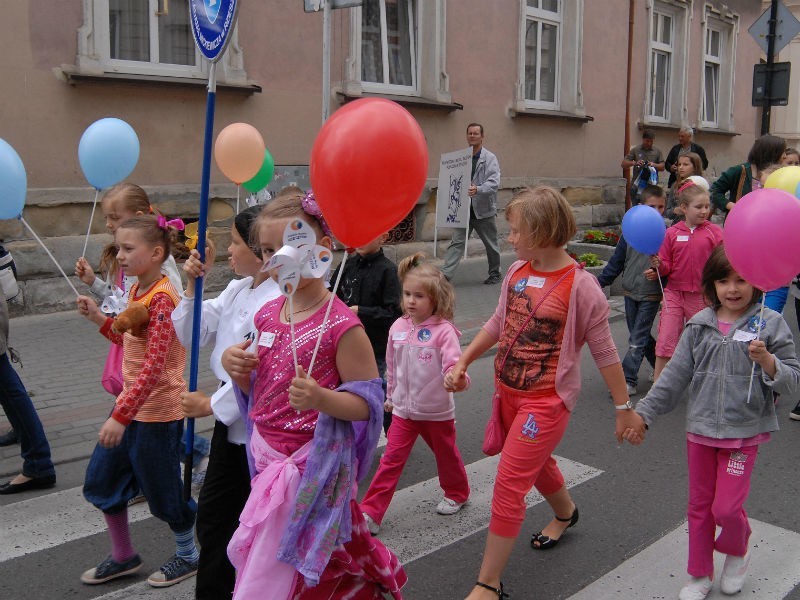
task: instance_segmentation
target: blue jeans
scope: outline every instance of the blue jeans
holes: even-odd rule
[[[51,476],[56,473],[51,458],[51,451],[41,422],[30,398],[22,382],[10,362],[8,353],[3,353],[0,357],[0,403],[11,425],[19,437],[23,462],[22,474],[28,477],[36,478]]]
[[[764,296],[764,305],[769,308],[777,312],[782,313],[786,303],[788,295],[788,285],[787,287],[783,287],[767,292]]]
[[[635,387],[638,383],[638,374],[643,358],[647,358],[648,362],[653,366],[655,365],[655,341],[650,332],[660,304],[659,301],[648,300],[638,301],[625,295],[625,312],[629,336],[628,349],[622,361],[622,366],[626,382],[630,385]]]
[[[105,513],[116,514],[127,506],[127,502],[141,492],[147,499],[151,513],[161,520],[167,522],[173,532],[182,532],[191,528],[195,521],[196,506],[193,500],[183,501],[183,485],[180,474],[180,456],[183,419],[169,422],[131,422],[125,429],[121,443],[113,448],[105,448],[97,444],[87,467],[83,493],[86,500]]]

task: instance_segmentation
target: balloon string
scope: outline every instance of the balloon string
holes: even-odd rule
[[[58,269],[74,292],[76,297],[81,296],[66,274],[50,251],[36,233],[25,220],[21,215],[20,220],[30,232],[42,247]]]
[[[335,299],[337,290],[343,273],[345,264],[347,257],[347,252],[345,251],[344,255],[339,267],[339,271],[333,288],[331,291],[331,296],[328,303],[324,317],[312,356],[307,375],[310,378],[315,361],[329,315],[331,311],[332,305]]]
[[[663,283],[661,278],[659,274],[658,268],[656,266],[655,270],[657,278],[661,291],[662,295],[662,299],[663,309],[666,310],[667,308],[667,302],[665,297]]]
[[[240,213],[239,212],[240,200],[240,191],[241,187],[237,183],[237,190],[236,209],[236,214]]]
[[[761,308],[759,315],[759,321],[757,325],[757,335],[756,340],[759,340],[763,321],[763,316],[765,305],[762,298]],[[751,396],[753,379],[754,379],[755,362],[754,360],[751,366],[751,371],[749,384],[748,389],[747,403],[749,404]]]
[[[99,188],[95,188],[95,196],[91,212],[84,245],[83,250],[81,256],[85,258],[87,248],[92,224],[97,202],[99,192]]]
[[[298,362],[296,346],[295,331],[294,317],[293,302],[293,297],[291,294],[288,296],[289,310],[289,319],[291,338],[291,345],[293,356],[294,363],[295,373],[297,373],[298,367]]]

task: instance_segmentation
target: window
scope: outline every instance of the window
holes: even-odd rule
[[[79,33],[77,64],[79,73],[98,75],[106,73],[207,79],[207,63],[196,48],[189,19],[189,0],[84,0],[84,21]],[[242,66],[242,57],[237,41],[237,30],[233,31],[230,45],[217,70],[218,81],[230,83],[246,82],[246,75]]]
[[[362,6],[350,9],[350,50],[340,91],[347,96],[358,96],[366,93],[417,97],[438,104],[452,104],[445,61],[446,49],[446,0],[364,0]]]
[[[733,126],[733,81],[735,69],[735,43],[738,30],[738,17],[735,13],[715,11],[707,4],[704,16],[702,71],[702,93],[699,109],[700,128],[715,129],[730,131]]]
[[[553,106],[558,104],[557,91],[560,47],[559,38],[561,16],[559,4],[559,0],[527,0],[526,6],[525,41],[525,99],[534,104]]]
[[[718,125],[719,90],[720,80],[721,49],[720,44],[721,32],[708,27],[705,34],[704,78],[702,112],[702,123],[714,126]]]
[[[644,106],[644,122],[679,125],[687,121],[687,71],[689,11],[692,3],[687,0],[649,0],[648,5],[649,16],[648,35],[647,76]]]
[[[365,2],[362,9],[361,36],[361,79],[367,88],[372,83],[382,86],[400,86],[413,91],[416,87],[416,75],[417,65],[415,49],[416,28],[414,14],[414,2],[410,0],[376,0]]]
[[[552,111],[582,117],[584,113],[580,84],[583,11],[583,0],[520,0],[519,72],[514,111],[522,113],[528,112],[535,113],[541,110]]]

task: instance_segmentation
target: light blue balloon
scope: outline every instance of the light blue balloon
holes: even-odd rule
[[[87,180],[92,186],[99,190],[110,187],[124,180],[133,170],[138,162],[140,146],[138,138],[133,128],[123,120],[116,118],[103,118],[90,125],[83,134],[79,144],[78,153],[80,165]]]
[[[642,254],[651,255],[657,254],[665,237],[666,227],[662,215],[655,209],[646,205],[636,205],[626,212],[622,221],[622,233],[627,243]]]
[[[24,206],[27,189],[27,178],[25,168],[21,159],[13,147],[0,138],[0,219],[11,219],[18,218],[21,214]]]

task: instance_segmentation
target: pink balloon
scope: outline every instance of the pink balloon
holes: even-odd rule
[[[780,189],[759,189],[743,196],[734,206],[726,219],[723,234],[726,253],[735,271],[759,290],[768,291],[787,285],[800,270],[800,200]]]

